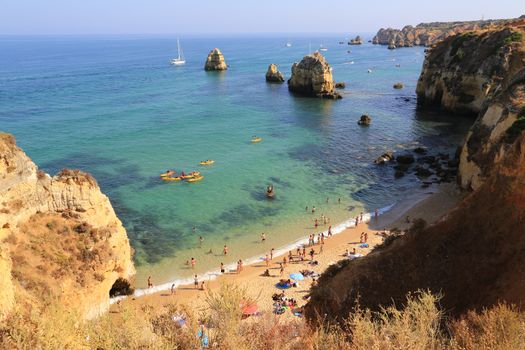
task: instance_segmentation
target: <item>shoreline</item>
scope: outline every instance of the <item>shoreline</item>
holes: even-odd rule
[[[323,272],[332,264],[344,258],[343,254],[346,249],[350,250],[356,247],[356,252],[363,255],[367,254],[384,238],[378,233],[385,228],[405,228],[409,225],[403,222],[408,214],[411,218],[422,218],[432,223],[448,213],[462,198],[461,192],[455,184],[441,184],[416,193],[394,204],[384,208],[382,213],[375,219],[372,214],[363,214],[363,221],[356,227],[352,223],[355,219],[347,220],[333,227],[333,236],[326,239],[321,253],[319,244],[307,248],[316,250],[315,260],[319,261],[318,266],[312,266],[307,263],[308,259],[303,262],[288,265],[282,278],[286,278],[290,273],[309,268],[319,274]],[[224,282],[246,285],[248,293],[265,297],[263,302],[258,301],[263,311],[270,311],[273,305],[267,302],[271,293],[279,291],[275,286],[280,276],[278,276],[280,258],[289,251],[295,252],[297,247],[308,242],[308,237],[299,239],[276,250],[271,261],[267,265],[265,260],[258,256],[246,260],[242,274],[234,273],[235,264],[226,266],[226,273],[222,274],[218,269],[197,276],[199,282],[206,281],[206,290],[216,289]],[[148,289],[138,289],[132,296],[111,298],[110,303],[113,312],[118,312],[122,304],[133,307],[146,304],[161,307],[165,301],[188,304],[198,307],[203,305],[205,292],[194,288],[192,278],[178,280],[175,286],[175,295],[168,294],[173,282],[164,283]],[[288,289],[287,296],[294,297],[298,300],[308,293],[310,280],[307,278],[300,283],[301,287]],[[369,248],[359,248],[359,235],[362,231],[369,234]],[[270,269],[271,277],[261,277],[261,273],[266,269]],[[123,302],[116,305],[118,300]]]

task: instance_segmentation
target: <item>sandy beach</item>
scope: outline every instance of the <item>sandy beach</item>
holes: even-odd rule
[[[424,219],[429,223],[436,222],[460,201],[462,195],[455,185],[449,184],[443,184],[431,188],[395,205],[386,213],[377,217],[372,217],[369,223],[363,222],[356,227],[349,227],[342,232],[329,238],[325,238],[321,252],[321,245],[317,243],[311,247],[306,247],[306,256],[305,261],[296,261],[287,264],[281,277],[279,263],[283,262],[283,256],[273,258],[267,266],[266,261],[244,266],[243,272],[229,271],[213,280],[205,280],[206,290],[217,290],[222,283],[231,283],[245,287],[249,297],[255,299],[259,307],[259,311],[265,313],[273,313],[273,304],[272,295],[282,291],[275,287],[281,278],[288,279],[290,274],[304,270],[312,270],[316,273],[320,274],[330,265],[344,258],[345,252],[355,249],[358,254],[366,255],[372,250],[374,246],[382,242],[383,237],[380,233],[384,229],[398,228],[403,229],[411,225],[406,222],[407,215],[410,220],[418,218]],[[185,304],[195,310],[205,309],[206,297],[206,292],[197,288],[193,285],[184,285],[176,288],[175,293],[171,294],[170,290],[161,291],[136,297],[128,297],[119,304],[113,304],[111,310],[113,315],[117,315],[122,308],[140,308],[146,305],[156,308],[160,308],[170,303]],[[296,299],[299,307],[303,305],[313,280],[308,277],[298,282],[298,286],[285,290],[286,297]],[[363,231],[368,234],[368,248],[362,248],[360,238]],[[317,265],[309,264],[310,258],[309,253],[311,248],[315,250],[314,260],[318,261]],[[295,317],[289,310],[280,317]],[[261,276],[267,268],[270,272],[270,277]],[[292,250],[292,255],[296,258],[296,251]]]

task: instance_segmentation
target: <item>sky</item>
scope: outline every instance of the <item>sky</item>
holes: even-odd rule
[[[383,27],[400,28],[407,24],[415,25],[421,22],[461,20],[472,20],[494,18],[513,18],[525,14],[525,0],[360,0],[197,0],[51,0],[0,0],[0,35],[25,35],[40,34],[44,35],[119,34],[239,34],[272,33],[372,33]]]

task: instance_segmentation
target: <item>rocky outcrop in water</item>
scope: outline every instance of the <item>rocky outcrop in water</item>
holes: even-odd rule
[[[459,174],[461,185],[465,188],[478,189],[495,165],[505,158],[506,151],[523,128],[522,121],[525,117],[525,33],[524,26],[509,25],[498,29],[464,33],[447,39],[430,51],[427,55],[417,87],[418,104],[423,107],[438,107],[453,112],[477,115],[477,119],[467,136],[460,155]]]
[[[67,308],[77,310],[86,318],[93,318],[109,309],[109,291],[118,278],[129,279],[135,272],[131,257],[131,250],[126,232],[113,210],[108,198],[101,192],[94,178],[88,174],[73,170],[65,170],[52,177],[38,170],[36,166],[16,144],[13,136],[0,133],[0,282],[0,314],[7,314],[15,301],[36,304],[57,300]]]
[[[292,72],[291,77],[288,81],[288,86],[290,91],[296,93],[307,96],[334,99],[339,99],[343,97],[335,91],[331,68],[324,58],[319,52],[314,52],[316,53],[304,57],[299,63],[294,63],[292,67]]]
[[[362,126],[368,126],[370,125],[372,120],[370,116],[366,114],[365,114],[363,115],[362,115],[357,123]]]
[[[207,71],[218,71],[227,70],[228,68],[223,55],[221,51],[217,48],[214,48],[208,55],[206,60],[204,69]]]
[[[381,28],[377,33],[372,40],[372,44],[387,45],[391,48],[418,46],[430,46],[451,36],[469,31],[492,28],[496,27],[508,22],[514,21],[513,19],[505,20],[466,21],[452,22],[443,22],[421,23],[414,27],[409,25],[400,30],[391,28]]]
[[[357,36],[353,39],[352,39],[347,43],[350,45],[361,45],[363,42],[362,38],[359,35]]]
[[[278,69],[277,65],[273,64],[270,64],[266,73],[266,81],[272,83],[282,83],[285,81],[284,76]]]

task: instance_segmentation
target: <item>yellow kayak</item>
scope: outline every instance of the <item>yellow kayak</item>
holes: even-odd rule
[[[199,181],[203,179],[205,177],[201,175],[199,175],[195,177],[188,180],[189,181],[186,181],[191,183]]]
[[[263,139],[260,137],[254,137],[256,138],[252,138],[251,142],[253,143],[257,143],[262,141]]]
[[[206,161],[202,161],[201,160],[200,165],[205,166],[211,165],[214,164],[215,161],[213,160],[208,160]]]
[[[170,177],[176,173],[175,171],[168,171],[168,172],[160,174],[160,176],[161,178]]]
[[[193,172],[184,176],[180,176],[180,178],[184,180],[191,179],[195,178],[196,177],[200,176],[200,172]]]
[[[165,181],[180,181],[183,179],[180,177],[162,177],[162,180]]]

